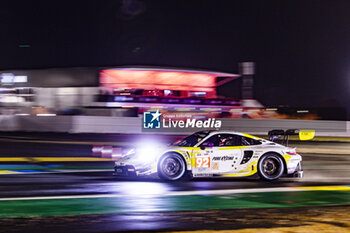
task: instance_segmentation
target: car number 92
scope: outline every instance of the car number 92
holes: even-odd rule
[[[195,161],[196,161],[195,166],[197,168],[209,168],[210,166],[210,157],[197,157]]]

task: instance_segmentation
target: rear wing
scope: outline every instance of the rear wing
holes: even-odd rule
[[[288,146],[289,138],[290,136],[297,135],[299,136],[299,140],[310,140],[314,138],[315,134],[315,130],[307,130],[291,129],[285,130],[279,129],[275,129],[277,130],[272,130],[268,132],[268,136],[270,141],[272,141],[281,140],[284,145]]]

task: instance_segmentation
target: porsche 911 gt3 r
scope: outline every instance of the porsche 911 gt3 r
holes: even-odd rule
[[[128,151],[122,158],[115,163],[115,175],[120,176],[145,176],[153,174],[157,174],[161,179],[168,180],[178,180],[185,177],[247,177],[255,175],[259,175],[261,179],[268,180],[275,180],[285,175],[302,177],[303,173],[301,169],[301,165],[302,157],[296,153],[295,149],[267,140],[243,133],[227,131],[202,131],[193,134],[167,147],[163,147],[148,145]]]

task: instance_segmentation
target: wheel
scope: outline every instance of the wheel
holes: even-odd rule
[[[259,161],[258,166],[258,171],[261,178],[265,180],[275,180],[281,177],[284,171],[284,164],[281,157],[276,154],[270,153],[263,155]]]
[[[181,179],[184,175],[186,171],[186,166],[185,162],[181,156],[179,154],[175,153],[169,153],[161,157],[158,164],[158,174],[161,179],[169,181],[173,181]]]

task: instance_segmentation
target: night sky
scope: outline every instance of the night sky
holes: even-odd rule
[[[1,35],[0,40],[0,69],[61,67],[91,66],[146,65],[168,66],[198,68],[237,73],[239,61],[254,61],[257,65],[255,80],[255,97],[267,106],[285,105],[302,107],[331,106],[339,105],[345,107],[350,100],[350,11],[350,1],[332,0],[327,1],[293,0],[264,1],[260,0],[224,1],[163,0],[85,1],[46,0],[42,1],[17,1],[1,1],[0,14]]]

